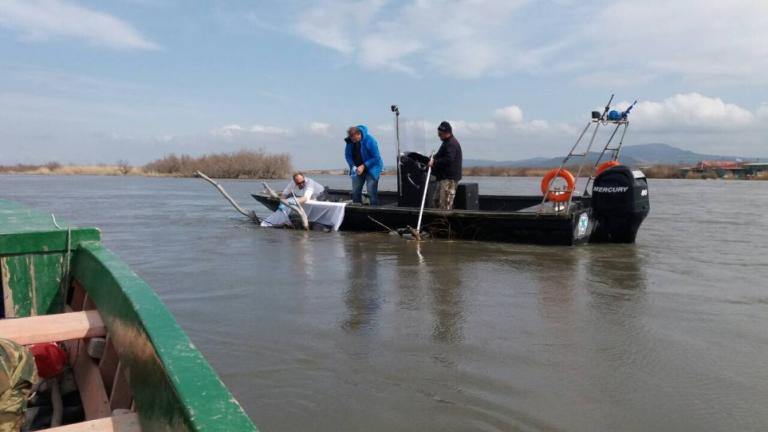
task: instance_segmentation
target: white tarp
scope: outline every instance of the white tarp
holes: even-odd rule
[[[331,226],[334,231],[338,230],[343,221],[344,217],[346,203],[330,202],[310,200],[301,205],[305,212],[310,223],[319,223],[327,226]],[[271,215],[261,223],[261,226],[269,227],[270,226],[282,226],[290,223],[288,214],[291,210],[286,208],[286,211],[278,210]]]

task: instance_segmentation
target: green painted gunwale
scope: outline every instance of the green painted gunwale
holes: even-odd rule
[[[15,298],[17,289],[22,291],[40,281],[47,281],[50,286],[60,281],[51,275],[60,274],[62,264],[68,256],[71,261],[70,277],[82,285],[101,314],[121,361],[126,368],[143,430],[192,431],[253,431],[257,429],[199,351],[195,347],[153,290],[121,260],[101,244],[99,230],[94,228],[57,228],[49,214],[37,212],[10,201],[0,200],[0,260],[7,264],[0,271],[12,274],[3,275],[2,281],[14,281],[10,285]],[[17,296],[27,301],[19,316],[61,312],[61,303],[58,289],[39,292],[32,288],[37,298]],[[34,310],[37,304],[50,305],[44,310]],[[67,236],[70,236],[71,253],[67,253]]]

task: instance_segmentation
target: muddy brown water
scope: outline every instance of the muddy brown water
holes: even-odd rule
[[[768,182],[650,180],[652,212],[641,228],[636,245],[596,245],[556,247],[468,242],[431,241],[418,244],[383,234],[326,233],[260,229],[243,220],[210,186],[199,180],[116,177],[0,176],[3,198],[16,200],[78,225],[95,225],[103,229],[104,242],[134,268],[159,294],[259,427],[266,431],[516,431],[727,431],[768,430],[768,195]],[[480,178],[481,193],[536,193],[538,179]],[[247,194],[261,189],[260,182],[226,181],[222,183],[241,203],[265,213]],[[346,187],[345,177],[320,177],[323,183]],[[394,187],[388,177],[383,188]]]

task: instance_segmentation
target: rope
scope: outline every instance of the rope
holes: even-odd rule
[[[62,229],[62,227],[58,225],[58,224],[56,220],[55,216],[52,212],[51,214],[52,220],[55,227],[59,229]]]

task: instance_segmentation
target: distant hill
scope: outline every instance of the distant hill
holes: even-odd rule
[[[619,158],[622,163],[631,166],[664,165],[693,165],[702,160],[740,160],[751,161],[755,158],[742,158],[735,156],[714,155],[697,153],[661,143],[650,143],[623,147]],[[557,166],[562,162],[563,157],[551,158],[535,158],[513,161],[499,161],[464,159],[464,167],[519,167],[542,168]],[[591,151],[587,158],[594,163],[599,154]],[[568,164],[578,164],[581,160],[577,158]]]

